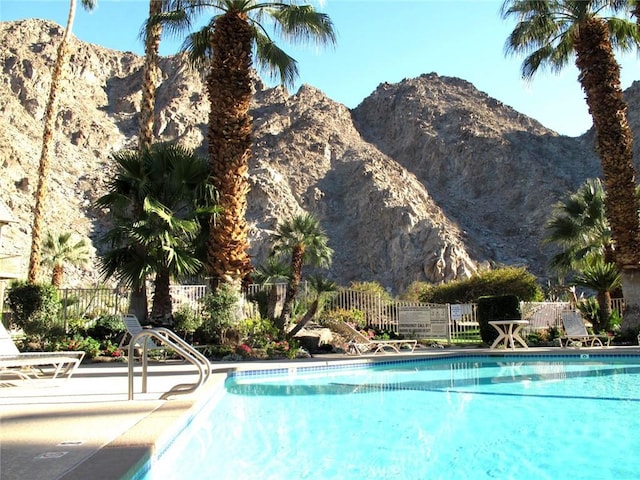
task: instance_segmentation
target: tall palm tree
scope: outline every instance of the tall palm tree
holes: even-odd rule
[[[51,155],[51,149],[58,110],[57,105],[58,93],[64,70],[69,57],[68,40],[71,34],[75,15],[77,0],[70,0],[66,27],[57,50],[57,55],[51,77],[51,81],[48,99],[43,120],[43,132],[41,153],[39,162],[38,179],[33,217],[31,245],[27,279],[29,283],[33,284],[37,281],[38,271],[41,261],[41,241],[43,217],[43,210],[47,196],[47,185],[50,167]],[[98,0],[81,0],[81,4],[85,9],[92,10],[96,4]]]
[[[152,23],[145,26],[143,33],[145,52],[141,86],[142,94],[140,109],[140,117],[138,141],[139,152],[141,153],[146,149],[150,149],[153,139],[153,135],[155,104],[155,99],[160,41],[161,40],[162,26],[160,23]],[[149,0],[149,19],[162,14],[163,0]]]
[[[89,246],[84,238],[74,240],[72,232],[66,232],[55,235],[48,231],[42,246],[42,264],[52,268],[52,285],[57,288],[61,286],[64,275],[66,265],[80,266],[85,265],[90,261],[90,251]]]
[[[193,16],[211,9],[216,13],[204,28],[190,35],[184,45],[193,63],[206,68],[206,87],[210,104],[207,139],[211,182],[220,196],[220,203],[223,213],[210,227],[207,267],[213,289],[222,283],[229,284],[237,291],[250,275],[252,268],[248,252],[246,213],[247,205],[249,159],[251,155],[252,135],[252,119],[249,112],[253,84],[251,70],[254,62],[273,76],[279,77],[285,85],[292,86],[298,74],[296,61],[279,48],[268,34],[265,22],[269,22],[284,39],[296,41],[313,41],[317,43],[335,43],[334,27],[327,15],[317,12],[310,5],[298,5],[292,0],[277,1],[235,0],[185,0],[171,13],[157,19],[172,29],[189,28]]]
[[[607,263],[613,263],[615,259],[609,224],[605,214],[605,193],[600,179],[588,179],[576,192],[565,196],[555,205],[550,217],[545,226],[547,232],[543,240],[544,244],[554,244],[561,247],[561,251],[552,257],[549,265],[561,274],[580,269],[586,258],[596,256],[602,259]]]
[[[276,232],[272,235],[273,251],[275,256],[289,257],[291,266],[291,277],[287,287],[284,303],[277,325],[280,330],[285,331],[291,316],[291,308],[299,287],[304,265],[308,264],[319,267],[329,267],[332,261],[333,251],[328,245],[328,237],[316,219],[310,214],[302,214],[294,217],[290,220],[285,221],[278,225]]]
[[[596,150],[601,159],[606,193],[605,207],[615,249],[616,262],[622,273],[622,286],[627,307],[624,315],[623,330],[637,330],[640,326],[640,228],[636,198],[636,174],[633,162],[632,135],[627,119],[627,109],[620,83],[620,68],[614,56],[614,48],[625,51],[637,48],[640,42],[640,34],[636,25],[628,19],[630,2],[626,0],[506,0],[502,7],[503,18],[516,17],[518,23],[508,38],[506,48],[508,52],[527,54],[522,66],[522,77],[529,79],[543,66],[550,66],[552,70],[559,71],[575,56],[575,63],[579,71],[578,79],[582,86],[595,128]]]
[[[159,49],[162,35],[162,24],[158,21],[164,13],[174,8],[174,4],[179,4],[179,0],[149,0],[149,16],[143,27],[141,34],[144,44],[145,54],[142,74],[140,114],[138,141],[138,148],[140,152],[151,147],[153,141],[154,129],[156,87],[158,82]]]
[[[169,292],[170,279],[197,273],[203,267],[203,262],[197,258],[197,237],[202,220],[217,212],[212,206],[214,197],[207,183],[208,161],[179,146],[168,144],[159,144],[143,152],[125,151],[116,153],[113,157],[118,166],[118,174],[110,183],[109,192],[97,201],[97,206],[110,209],[114,225],[103,239],[111,248],[101,258],[101,271],[104,277],[114,276],[135,289],[145,289],[147,276],[155,273],[155,287],[151,314],[155,317],[165,317],[171,314],[172,304]],[[143,312],[136,314],[146,318],[146,304]]]

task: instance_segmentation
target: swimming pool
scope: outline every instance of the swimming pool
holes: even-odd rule
[[[228,378],[224,388],[146,469],[142,479],[412,479],[624,479],[637,478],[640,467],[637,453],[640,448],[640,357],[629,355],[463,356],[327,368],[312,367],[283,369],[269,372],[240,372]]]

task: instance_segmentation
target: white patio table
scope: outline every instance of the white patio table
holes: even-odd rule
[[[493,343],[490,348],[495,349],[503,340],[504,342],[505,348],[515,349],[515,344],[514,340],[516,341],[525,348],[529,347],[519,334],[523,327],[530,323],[526,320],[515,319],[511,320],[489,321],[488,323],[494,327],[499,333],[499,335]]]

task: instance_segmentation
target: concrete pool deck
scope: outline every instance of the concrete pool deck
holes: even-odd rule
[[[67,380],[47,379],[28,381],[12,379],[0,380],[0,480],[113,480],[131,477],[153,452],[157,440],[172,433],[195,405],[209,396],[224,380],[230,369],[265,369],[309,365],[318,365],[367,360],[398,360],[428,356],[503,354],[509,355],[528,354],[640,354],[640,347],[581,348],[580,349],[540,348],[518,349],[514,351],[473,348],[422,349],[408,355],[396,354],[357,357],[332,354],[322,355],[306,360],[247,362],[236,363],[224,362],[212,363],[213,377],[196,393],[160,401],[160,396],[176,384],[195,381],[196,369],[184,362],[152,364],[149,370],[148,393],[141,394],[140,367],[136,368],[135,398],[128,401],[128,368],[126,363],[95,363],[81,365],[72,378]]]

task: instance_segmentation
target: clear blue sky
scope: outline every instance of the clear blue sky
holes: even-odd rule
[[[351,108],[355,107],[382,82],[392,83],[431,72],[444,76],[456,76],[471,82],[480,90],[560,133],[573,136],[583,134],[592,124],[577,77],[577,70],[571,65],[559,75],[543,70],[527,84],[520,77],[521,58],[504,57],[504,42],[514,26],[514,22],[502,20],[498,14],[502,0],[326,0],[318,9],[330,15],[338,33],[338,44],[333,48],[281,46],[299,62],[300,78],[298,85],[306,83],[320,89],[331,98]],[[142,53],[143,47],[138,35],[148,10],[148,0],[98,0],[98,7],[90,14],[79,8],[73,30],[79,39],[114,49]],[[52,20],[62,25],[66,23],[68,0],[0,0],[0,21],[34,17]],[[636,79],[640,80],[640,61],[634,52],[618,59],[622,66],[622,87],[627,88]],[[163,41],[161,54],[173,54],[179,49],[182,40]]]

